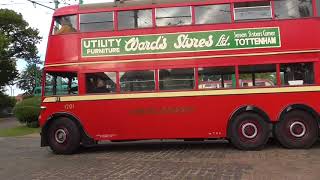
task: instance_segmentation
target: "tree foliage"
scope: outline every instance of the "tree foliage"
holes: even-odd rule
[[[11,107],[12,109],[15,105],[16,101],[15,99],[8,96],[0,92],[0,110],[4,109],[5,108]]]
[[[3,117],[7,115],[5,112],[6,110],[10,110],[11,109],[15,106],[16,102],[15,98],[11,97],[8,96],[0,92],[0,117]]]
[[[18,73],[16,69],[16,66],[15,61],[11,61],[10,62],[11,58],[7,56],[7,50],[10,44],[9,42],[3,33],[0,30],[0,92],[2,91],[4,86],[6,85],[16,77]]]
[[[22,15],[15,12],[11,10],[5,9],[0,9],[0,90],[11,81],[13,81],[16,77],[18,73],[16,67],[15,59],[24,59],[28,64],[33,63],[37,64],[41,63],[39,57],[37,56],[38,52],[36,44],[40,42],[41,38],[39,35],[39,31],[30,27],[27,22],[23,19]]]
[[[27,92],[25,93],[31,96],[35,88],[36,87],[41,85],[41,81],[42,73],[41,69],[35,64],[28,64],[26,68],[23,70],[19,76],[19,80],[17,82],[17,86],[21,89]]]

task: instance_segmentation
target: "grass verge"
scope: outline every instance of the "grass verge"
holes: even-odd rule
[[[35,133],[39,133],[40,132],[40,128],[30,128],[26,126],[19,126],[15,127],[6,129],[1,129],[0,132],[0,137],[11,137],[22,136]]]

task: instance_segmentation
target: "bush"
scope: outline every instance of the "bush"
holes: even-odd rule
[[[24,123],[29,127],[39,127],[38,116],[39,118],[40,111],[41,97],[31,97],[33,98],[29,98],[25,99],[19,103],[18,102],[14,108],[14,114],[19,121],[19,122]]]
[[[16,102],[15,98],[14,97],[10,97],[0,92],[0,117],[4,117],[9,116],[12,111],[12,108],[15,106]]]

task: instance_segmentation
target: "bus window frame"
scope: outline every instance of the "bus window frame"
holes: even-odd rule
[[[320,16],[318,16],[318,12],[319,10],[317,8],[317,0],[312,0],[313,13],[313,17],[319,17],[320,17]]]

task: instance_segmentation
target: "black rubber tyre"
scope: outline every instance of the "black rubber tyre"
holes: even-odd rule
[[[252,113],[246,112],[248,113],[243,113],[239,115],[232,120],[229,125],[228,132],[228,136],[232,144],[237,148],[243,150],[261,150],[267,142],[270,134],[270,129],[268,123],[260,116],[258,114]]]
[[[311,114],[304,111],[299,110],[296,110],[289,112],[285,115],[283,119],[275,125],[275,129],[274,132],[275,136],[282,145],[287,148],[297,149],[310,148],[317,140],[319,135],[319,131],[318,124],[316,120]]]
[[[71,120],[67,118],[60,118],[53,121],[48,130],[48,135],[47,133],[48,141],[49,145],[53,152],[57,154],[71,154],[75,152],[79,147],[80,145],[80,132],[78,126]]]

